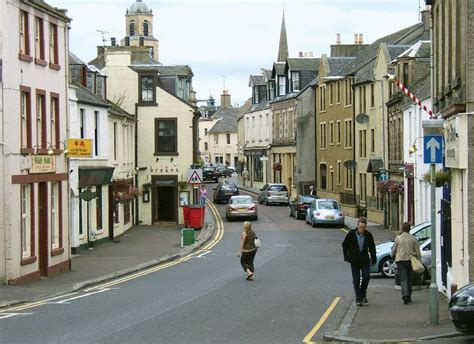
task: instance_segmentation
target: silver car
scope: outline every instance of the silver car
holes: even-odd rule
[[[306,224],[311,224],[313,228],[321,224],[327,224],[343,226],[344,224],[344,215],[338,202],[334,199],[317,199],[312,202],[311,207],[308,208],[306,218]]]
[[[273,204],[281,204],[288,205],[289,203],[288,189],[286,185],[278,183],[267,183],[260,189],[260,193],[258,197],[258,203],[262,203],[266,205]]]
[[[238,218],[245,218],[250,217],[256,220],[258,219],[257,206],[256,202],[254,200],[251,196],[243,195],[237,196],[232,196],[229,201],[226,207],[226,217],[228,221]]]

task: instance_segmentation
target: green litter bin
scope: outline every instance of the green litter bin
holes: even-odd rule
[[[181,240],[181,247],[194,244],[194,228],[182,228],[181,233],[182,233]]]

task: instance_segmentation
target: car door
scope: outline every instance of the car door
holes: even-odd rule
[[[261,189],[260,191],[259,198],[262,203],[265,198],[266,192],[267,187],[268,189],[269,184],[265,184]]]

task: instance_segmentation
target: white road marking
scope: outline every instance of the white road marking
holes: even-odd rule
[[[195,257],[198,258],[204,258],[202,257],[212,252],[211,250],[207,251],[206,251]]]
[[[0,319],[10,318],[16,316],[24,316],[34,314],[32,313],[1,313],[0,315]]]
[[[105,292],[111,290],[110,288],[102,288],[104,289],[100,289],[94,292],[91,292],[81,295],[67,299],[56,302],[53,303],[55,304],[69,304],[70,302],[71,301],[89,296],[100,293]]]

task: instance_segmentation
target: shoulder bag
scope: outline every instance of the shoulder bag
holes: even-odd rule
[[[254,245],[256,248],[260,248],[261,244],[261,242],[259,238],[257,237],[255,237],[254,241]]]
[[[415,273],[423,273],[425,269],[422,263],[421,262],[416,256],[410,255],[410,258],[412,269]]]

